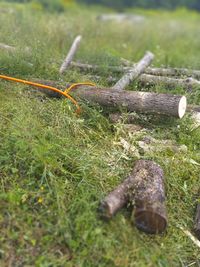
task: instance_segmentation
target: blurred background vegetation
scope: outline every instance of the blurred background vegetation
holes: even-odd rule
[[[138,7],[142,8],[155,9],[175,9],[179,7],[185,7],[191,9],[200,10],[200,0],[175,0],[177,1],[171,0],[7,0],[7,2],[20,2],[22,3],[33,2],[46,8],[53,11],[63,11],[67,5],[75,3],[77,3],[95,5],[102,5],[116,9],[119,11],[122,11],[127,8]],[[1,3],[2,0],[0,0]]]

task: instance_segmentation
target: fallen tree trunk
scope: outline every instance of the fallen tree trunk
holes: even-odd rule
[[[181,118],[183,117],[186,111],[187,103],[186,97],[182,96],[167,94],[151,93],[147,92],[127,91],[121,91],[108,88],[102,88],[82,86],[76,89],[72,92],[74,96],[87,101],[91,103],[96,103],[104,107],[111,108],[118,110],[125,109],[130,112],[154,113],[166,115]],[[46,93],[51,95],[54,97],[60,97],[57,93],[50,93],[49,94],[47,90]],[[48,81],[48,83],[54,86],[58,83]],[[63,87],[59,88],[67,89]],[[45,81],[42,82],[45,84]]]
[[[73,59],[74,56],[78,48],[82,38],[82,36],[77,36],[74,41],[70,49],[68,54],[63,63],[60,69],[60,74],[63,74],[67,69]]]
[[[183,76],[192,77],[198,79],[200,79],[200,70],[192,70],[184,68],[155,68],[147,67],[144,71],[145,74],[153,75],[158,76],[173,76],[178,77]],[[97,71],[102,69],[101,67],[97,65],[87,64],[76,62],[71,62],[71,66],[74,67],[81,69],[79,70],[90,71]],[[108,66],[108,69],[114,72],[119,72],[117,73],[125,72],[129,71],[131,68],[130,66]]]
[[[200,204],[198,204],[197,207],[196,215],[195,220],[194,231],[198,239],[200,240]]]
[[[151,52],[147,52],[143,58],[133,67],[113,86],[113,89],[119,90],[123,90],[133,81],[138,78],[151,63],[154,58],[154,56]]]
[[[153,234],[158,233],[162,233],[166,229],[167,225],[167,219],[165,203],[164,176],[163,172],[160,166],[153,161],[143,160],[137,161],[132,173],[128,178],[106,197],[101,203],[99,209],[103,218],[110,219],[120,209],[127,204],[130,200],[135,207],[133,212],[137,228],[147,233]]]

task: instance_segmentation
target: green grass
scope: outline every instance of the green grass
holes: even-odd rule
[[[131,221],[131,210],[126,208],[108,223],[102,222],[98,217],[97,209],[100,200],[120,182],[124,179],[134,165],[137,155],[124,150],[119,143],[121,137],[137,147],[141,135],[128,134],[121,122],[113,127],[108,120],[105,111],[98,107],[93,107],[82,103],[83,113],[78,118],[74,112],[74,107],[66,100],[53,100],[32,93],[23,86],[1,81],[0,86],[0,256],[0,266],[84,266],[88,267],[103,266],[150,266],[190,266],[199,266],[200,259],[199,250],[187,236],[179,229],[179,225],[192,231],[196,204],[199,200],[200,168],[190,159],[200,163],[200,129],[192,130],[191,118],[187,115],[181,120],[153,116],[137,115],[137,122],[147,128],[153,137],[160,139],[171,139],[180,144],[184,144],[189,148],[187,153],[175,153],[171,151],[163,151],[159,153],[141,155],[141,158],[152,159],[159,163],[164,170],[166,179],[166,188],[169,225],[166,233],[160,236],[149,236],[139,232]],[[85,62],[96,63],[102,66],[102,79],[101,84],[106,85],[107,65],[119,64],[121,57],[136,61],[143,55],[146,50],[151,50],[156,56],[154,66],[170,66],[194,68],[200,69],[199,52],[199,29],[200,15],[182,9],[173,13],[149,11],[137,11],[147,17],[144,23],[134,25],[96,22],[95,18],[101,10],[71,7],[61,14],[55,14],[36,9],[35,5],[23,6],[13,4],[14,14],[0,13],[0,42],[20,48],[14,55],[0,50],[0,73],[27,79],[40,78],[72,82],[88,80],[88,76],[72,69],[61,79],[58,72],[61,63],[76,34],[82,34],[84,38],[76,58]],[[199,104],[200,94],[198,90],[188,93],[179,88],[174,88],[173,93],[187,94],[189,103]],[[164,87],[158,85],[151,91],[168,92]],[[31,53],[24,53],[24,47],[31,47]],[[130,89],[136,87],[131,84]]]

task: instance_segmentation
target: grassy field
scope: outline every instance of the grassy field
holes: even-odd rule
[[[34,94],[26,87],[6,82],[0,81],[0,238],[0,267],[36,266],[40,267],[71,266],[75,267],[116,266],[158,267],[171,266],[200,266],[199,248],[180,230],[180,226],[192,231],[196,204],[200,199],[199,189],[200,175],[200,129],[193,130],[191,118],[188,114],[181,120],[155,116],[137,115],[137,123],[145,127],[149,133],[132,134],[128,132],[122,122],[112,126],[103,110],[99,107],[94,107],[81,103],[83,112],[78,118],[74,112],[74,107],[66,100],[58,101]],[[200,15],[193,12],[182,10],[171,13],[139,10],[136,12],[145,16],[144,22],[137,24],[126,23],[122,24],[111,23],[107,24],[97,21],[95,17],[106,10],[70,7],[60,14],[46,12],[36,5],[9,5],[1,2],[0,6],[4,11],[0,13],[0,42],[15,46],[18,50],[13,54],[0,49],[0,73],[26,79],[40,78],[73,82],[88,80],[89,75],[70,69],[64,77],[60,77],[58,70],[75,35],[83,34],[83,40],[75,59],[86,62],[100,64],[102,78],[98,85],[107,85],[106,78],[109,73],[106,66],[114,64],[119,65],[121,57],[137,62],[147,49],[155,53],[154,66],[186,67],[200,69],[199,51],[200,47]],[[138,149],[138,142],[145,134],[149,134],[158,139],[170,139],[177,143],[188,147],[188,152],[176,153],[167,149],[156,153],[141,154],[139,158],[152,159],[159,163],[165,171],[169,226],[165,234],[158,236],[149,236],[139,232],[131,221],[131,209],[125,209],[107,224],[98,218],[97,209],[100,200],[120,182],[131,170],[138,155],[124,149],[120,144],[121,137]],[[172,92],[187,95],[189,103],[200,104],[200,89],[187,92],[177,87]],[[149,90],[157,92],[169,92],[164,86],[158,85]],[[137,90],[137,84],[132,84],[129,90]],[[4,12],[8,8],[12,8],[13,12]],[[29,47],[31,52],[25,51],[25,47]]]

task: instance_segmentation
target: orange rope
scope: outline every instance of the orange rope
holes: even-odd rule
[[[2,75],[0,75],[0,79],[2,79],[15,82],[26,84],[31,86],[38,87],[42,89],[47,89],[58,93],[69,99],[77,108],[76,113],[80,113],[80,107],[77,101],[72,97],[68,94],[71,90],[79,86],[85,85],[90,86],[95,86],[95,84],[93,83],[77,83],[73,84],[68,88],[64,91],[64,92],[54,87],[37,83],[24,80],[11,77]]]

